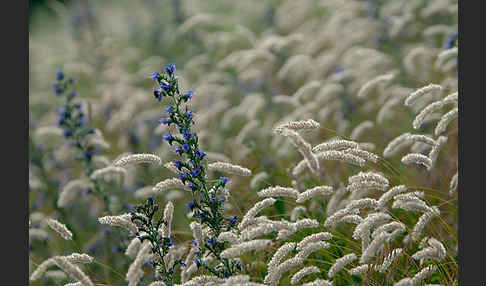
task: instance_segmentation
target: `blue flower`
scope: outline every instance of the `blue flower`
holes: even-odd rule
[[[193,134],[189,132],[185,129],[183,131],[183,135],[185,139],[185,140],[189,140],[193,135]]]
[[[216,240],[214,238],[210,238],[208,241],[208,242],[213,248],[216,244]]]
[[[190,183],[189,186],[190,187],[192,191],[196,191],[197,189],[197,188],[194,184]]]
[[[174,153],[179,154],[177,155],[182,155],[183,152],[180,146],[178,146],[175,150],[174,148]]]
[[[193,170],[195,171],[190,171],[190,175],[194,177],[198,177],[199,176],[201,172],[199,168],[197,169]]]
[[[175,64],[171,63],[169,64],[164,67],[164,71],[170,75],[171,75],[176,71],[176,67]]]
[[[163,90],[168,93],[170,90],[172,86],[171,84],[167,84],[163,82],[160,83],[160,84]]]
[[[226,278],[230,277],[230,273],[228,272],[225,273],[225,278]]]
[[[191,210],[193,209],[195,205],[195,201],[193,200],[188,202],[187,201],[186,207],[187,205],[187,209]]]
[[[180,170],[182,166],[181,164],[182,162],[178,160],[174,160],[173,163],[175,167],[179,170]]]
[[[214,204],[218,201],[217,200],[215,197],[211,197],[213,198],[210,198],[210,202],[213,204]]]
[[[75,105],[74,103],[74,108],[78,109],[78,110],[82,108],[82,104],[80,103],[76,103]]]
[[[186,178],[185,177],[185,173],[183,172],[179,172],[178,177],[179,175],[179,179],[183,182],[184,182]]]
[[[184,100],[186,101],[192,98],[194,94],[194,92],[192,91],[190,91],[184,94],[183,95]]]
[[[60,115],[60,117],[58,123],[60,125],[62,125],[65,121],[67,119],[68,115],[66,112],[62,112]]]
[[[63,91],[60,87],[56,86],[55,85],[54,90],[55,94],[59,94],[63,92]]]
[[[162,124],[167,125],[169,123],[169,119],[167,118],[162,118],[158,121]]]
[[[169,104],[165,110],[168,115],[171,115],[173,111],[173,106]]]
[[[183,144],[183,149],[187,152],[189,152],[190,148],[191,147],[187,144]]]
[[[84,122],[84,118],[80,118],[77,122],[77,126],[79,127],[83,126]]]
[[[170,143],[174,140],[174,137],[169,133],[171,132],[167,133],[168,134],[164,136],[163,139]]]
[[[160,102],[162,98],[162,93],[160,89],[155,89],[154,92],[154,97]]]
[[[220,177],[219,180],[221,183],[226,184],[228,182],[228,178],[226,177]]]
[[[61,69],[59,68],[57,68],[56,71],[56,77],[58,81],[59,79],[59,81],[64,79],[64,75]]]
[[[195,258],[194,261],[194,262],[197,266],[198,267],[202,266],[201,265],[201,260],[199,258]]]
[[[204,220],[206,217],[206,211],[202,211],[200,212],[196,212],[195,215],[196,217],[202,220]]]
[[[203,159],[206,155],[206,153],[202,152],[201,153],[197,147],[195,151],[196,156],[200,159]]]
[[[241,264],[239,263],[238,262],[236,266],[241,272]]]
[[[185,115],[189,118],[192,118],[193,116],[193,110],[192,110],[190,111]]]
[[[151,76],[153,80],[157,80],[160,76],[161,75],[157,72],[153,72]]]
[[[74,92],[73,90],[69,96],[69,100],[70,100],[77,96],[78,94],[79,93],[75,90]]]
[[[193,245],[196,246],[197,246],[197,242],[194,240],[192,240]]]
[[[64,133],[64,137],[66,137],[66,138],[71,136],[72,135],[72,131],[68,129],[69,130],[65,130]]]
[[[229,225],[234,226],[236,225],[238,221],[236,217],[228,217],[230,218],[225,218],[225,220],[226,220],[231,224]]]
[[[186,263],[182,262],[181,263],[182,267],[187,267]]]

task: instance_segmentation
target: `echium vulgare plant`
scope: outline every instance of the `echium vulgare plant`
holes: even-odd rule
[[[59,67],[56,71],[56,80],[53,84],[55,95],[63,98],[64,100],[63,106],[59,107],[59,117],[58,124],[63,130],[63,134],[66,139],[70,139],[72,144],[79,152],[77,159],[81,161],[85,175],[88,177],[93,173],[95,166],[92,160],[95,150],[94,146],[92,146],[86,138],[89,134],[93,134],[96,132],[89,124],[85,124],[85,119],[86,117],[82,109],[82,104],[73,101],[78,92],[71,87],[75,82],[75,78],[65,78],[64,74]],[[89,193],[93,193],[100,198],[103,199],[105,212],[108,212],[109,206],[109,198],[106,194],[102,192],[99,180],[94,178],[89,178],[93,184],[93,189],[88,189]]]
[[[179,180],[191,189],[193,198],[187,205],[188,210],[192,211],[199,224],[203,227],[208,227],[208,233],[207,238],[200,241],[193,240],[194,246],[198,248],[194,260],[197,267],[205,269],[217,277],[226,278],[231,276],[242,268],[238,261],[220,257],[221,252],[227,247],[227,242],[221,242],[216,239],[221,232],[229,231],[236,228],[238,221],[236,217],[224,217],[223,208],[224,198],[220,198],[216,195],[223,193],[229,178],[223,177],[212,181],[206,177],[205,153],[199,149],[198,135],[190,130],[194,122],[193,117],[194,111],[189,109],[187,103],[195,94],[191,91],[181,94],[178,83],[178,79],[175,74],[176,68],[174,64],[168,64],[162,73],[154,72],[152,78],[158,86],[154,91],[155,97],[160,103],[164,98],[170,102],[165,109],[167,116],[159,121],[168,126],[175,125],[180,136],[174,135],[169,132],[164,136],[164,140],[171,146],[175,146],[174,153],[180,156],[181,160],[174,160],[173,164],[179,171]],[[157,233],[158,226],[166,221],[157,221],[156,226],[152,220],[153,213],[156,209],[150,200],[146,204],[136,207],[136,211],[146,216],[146,219],[132,211],[132,221],[138,220],[142,222],[144,231],[148,234],[138,236],[142,240],[149,239],[154,247],[152,251],[159,257],[154,263],[159,274],[167,285],[173,285],[173,275],[174,269],[165,269],[162,259],[166,254],[172,242],[169,238],[161,238]],[[216,265],[212,266],[203,260],[202,255],[206,252],[215,256]]]
[[[154,204],[154,198],[149,198],[145,204],[135,207],[135,212],[131,212],[131,218],[132,222],[140,221],[137,235],[141,242],[145,240],[149,240],[152,247],[152,251],[155,255],[155,259],[150,264],[159,272],[157,273],[166,285],[174,285],[174,268],[179,264],[185,267],[186,265],[180,258],[174,261],[170,268],[166,267],[166,263],[164,262],[164,258],[169,253],[169,249],[174,243],[172,239],[168,236],[171,232],[162,233],[158,232],[163,223],[168,228],[170,228],[170,223],[168,216],[172,216],[173,209],[170,214],[155,220],[154,216],[158,209],[158,205]]]

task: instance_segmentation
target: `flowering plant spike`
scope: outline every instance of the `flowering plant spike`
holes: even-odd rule
[[[224,258],[220,255],[228,246],[228,242],[217,241],[218,236],[223,232],[236,228],[238,221],[236,217],[223,217],[223,204],[226,200],[221,194],[229,179],[223,176],[216,180],[208,180],[207,175],[207,165],[205,161],[206,153],[200,149],[197,133],[191,131],[191,127],[194,123],[194,111],[189,108],[188,103],[195,93],[191,91],[182,93],[178,84],[178,79],[175,74],[176,68],[174,64],[165,65],[163,73],[153,72],[152,77],[157,86],[154,90],[154,96],[159,102],[168,101],[165,110],[166,116],[159,121],[169,127],[175,126],[179,134],[172,134],[168,132],[163,138],[170,146],[174,147],[174,153],[181,158],[173,161],[173,165],[177,168],[180,181],[191,189],[193,199],[187,205],[187,209],[193,213],[199,224],[209,229],[209,237],[205,237],[199,242],[193,241],[194,245],[198,249],[194,259],[196,266],[203,269],[220,278],[228,278],[241,269],[241,265],[235,260]],[[132,212],[132,221],[140,220],[144,225],[143,230],[149,234],[138,237],[142,240],[149,239],[153,245],[153,252],[158,255],[161,262],[167,252],[171,242],[170,238],[158,238],[156,230],[162,221],[157,222],[157,228],[151,224],[153,213],[158,209],[153,204],[152,198],[145,205],[137,207],[137,212],[141,212],[150,219],[147,219]],[[173,269],[167,269],[160,267],[158,271],[166,285],[173,285]],[[203,260],[203,255],[206,251],[215,256],[217,262],[215,266]],[[176,261],[183,266],[182,261]],[[156,265],[163,264],[156,261]]]

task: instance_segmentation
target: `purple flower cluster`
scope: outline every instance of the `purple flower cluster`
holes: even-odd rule
[[[187,209],[193,213],[195,218],[212,229],[215,236],[208,239],[204,246],[218,257],[226,246],[215,239],[223,231],[227,231],[235,227],[238,221],[236,217],[224,218],[223,209],[224,198],[216,197],[228,182],[228,178],[222,177],[217,180],[207,180],[206,175],[206,167],[204,163],[206,153],[200,150],[198,135],[190,130],[194,122],[194,111],[190,109],[187,104],[195,95],[192,90],[184,93],[180,92],[177,78],[175,74],[176,68],[174,64],[170,64],[164,67],[164,72],[160,73],[156,72],[152,73],[151,77],[155,82],[157,86],[154,90],[154,95],[158,102],[168,101],[165,110],[166,117],[161,118],[159,122],[170,127],[174,124],[179,134],[167,133],[163,138],[170,146],[174,147],[173,152],[181,159],[174,160],[173,164],[178,170],[178,176],[182,183],[190,187],[194,198],[187,203]],[[196,257],[195,261],[196,265],[204,267],[220,277],[227,277],[235,273],[238,268],[236,261],[226,261],[221,266],[213,268],[207,265]]]
[[[94,146],[89,144],[85,137],[90,134],[94,134],[95,130],[86,124],[85,119],[86,117],[83,111],[83,105],[72,101],[78,96],[78,92],[72,89],[72,85],[76,82],[74,78],[66,78],[62,70],[58,68],[56,71],[56,81],[53,83],[55,96],[64,97],[65,101],[64,105],[57,109],[59,116],[57,123],[63,130],[64,137],[70,140],[69,143],[79,151],[77,158],[81,160],[83,164],[83,169],[87,177],[94,171],[94,166],[92,159],[96,152],[97,151]],[[93,180],[95,187],[91,190],[84,193],[94,194],[102,197],[105,204],[105,211],[108,212],[109,198],[106,194],[100,191],[99,181]]]

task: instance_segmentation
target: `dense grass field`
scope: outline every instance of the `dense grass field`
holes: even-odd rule
[[[458,74],[457,69],[458,5],[456,0],[287,0],[246,1],[148,0],[75,0],[66,2],[48,1],[46,7],[32,11],[29,29],[29,285],[111,285],[335,285],[458,285]]]

